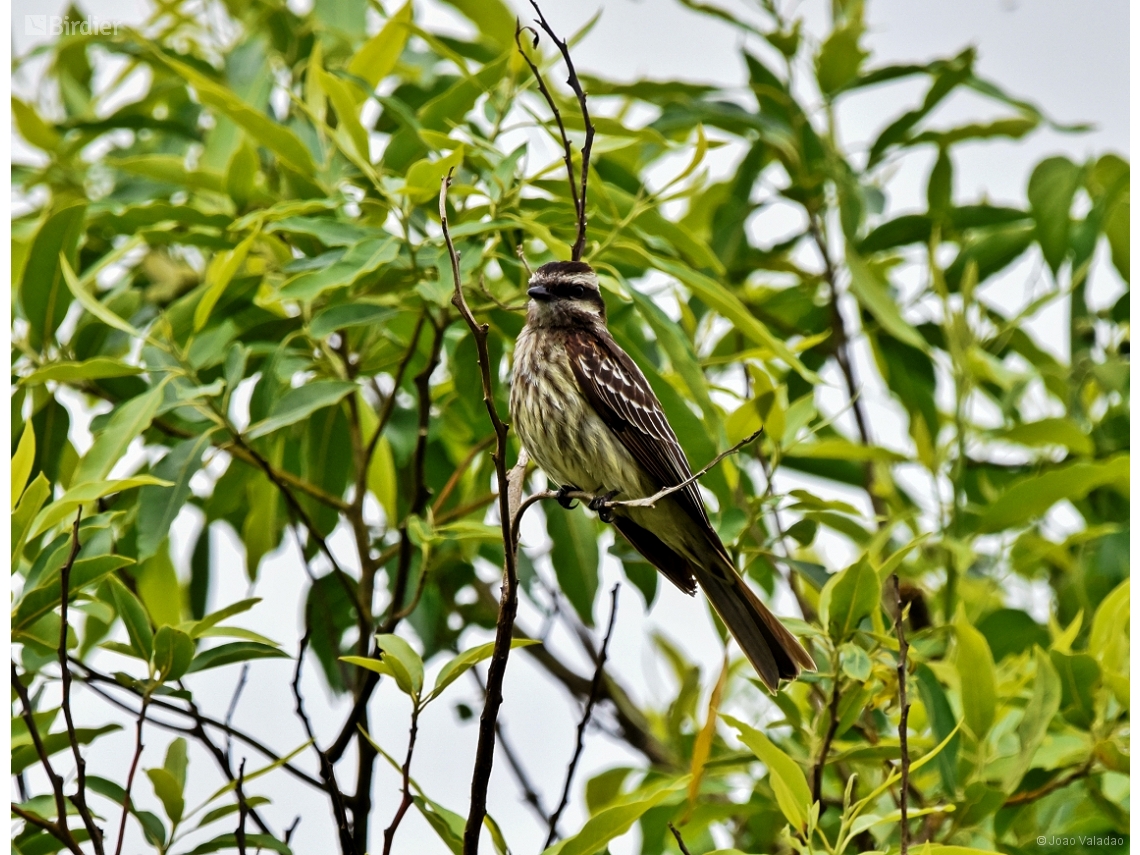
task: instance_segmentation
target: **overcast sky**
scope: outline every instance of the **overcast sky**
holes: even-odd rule
[[[1129,136],[1128,61],[1129,15],[1126,0],[869,0],[866,42],[877,64],[952,56],[970,43],[978,48],[977,72],[1038,105],[1057,122],[1093,122],[1095,130],[1077,135],[1041,130],[1025,141],[975,144],[956,148],[956,195],[962,201],[985,194],[996,200],[1023,203],[1029,168],[1044,156],[1062,152],[1078,160],[1113,150],[1127,156]],[[573,32],[601,8],[601,20],[574,52],[579,69],[616,79],[675,78],[737,87],[745,81],[740,31],[667,0],[550,0],[546,13],[559,33]],[[651,614],[645,616],[640,594],[626,584],[611,650],[616,674],[638,697],[660,702],[672,689],[667,676],[651,665],[649,634],[660,629],[710,672],[719,666],[720,648],[705,607],[664,584]],[[556,800],[579,712],[559,688],[550,685],[523,655],[514,655],[508,673],[502,719],[548,805]],[[431,797],[462,814],[466,809],[476,726],[459,723],[450,704],[431,707],[421,721],[414,775]],[[256,665],[234,721],[285,753],[304,741],[285,688],[292,663],[282,661]],[[296,650],[298,593],[305,577],[296,552],[286,549],[263,566],[255,594],[266,599],[243,623]],[[330,852],[333,838],[324,798],[281,775],[262,779],[248,791],[273,797],[275,805],[265,812],[278,832],[298,813],[304,816],[294,838],[294,852]],[[910,81],[855,98],[839,112],[846,144],[856,147],[920,98],[925,84]],[[537,852],[543,837],[498,755],[489,807],[519,852]],[[564,827],[581,821],[581,785],[601,769],[638,761],[620,744],[591,733]],[[385,684],[372,704],[372,720],[385,748],[402,758],[408,711],[407,700]],[[232,667],[191,679],[203,709],[222,716],[239,669]],[[902,210],[921,199],[930,162],[916,156],[891,184],[892,206]],[[1039,266],[1030,258],[989,289],[988,298],[1001,305],[1021,304]],[[123,778],[132,735],[125,732],[99,741],[90,765],[114,778]],[[333,717],[323,685],[310,660],[304,685],[314,718],[330,722],[319,730],[325,745],[345,710],[339,703]],[[396,849],[401,852],[446,853],[435,834],[413,811],[403,823]],[[380,761],[375,788],[374,849],[396,803],[397,776]],[[934,119],[938,126],[994,116],[998,112],[971,94],[952,97]],[[25,14],[45,14],[66,4],[14,0],[13,43],[19,55],[37,40],[25,32]],[[82,4],[85,10],[105,20],[139,21],[147,5],[136,0],[104,0]],[[1065,314],[1050,309],[1034,320],[1034,331],[1044,344],[1059,353],[1067,349]],[[218,785],[211,761],[202,751],[193,750],[188,803],[209,794]],[[217,605],[247,596],[240,572],[224,573],[211,599]],[[1103,263],[1092,276],[1095,299],[1106,303],[1122,286]],[[829,5],[822,0],[780,5],[803,16],[818,33]],[[549,642],[584,672],[587,665],[568,633],[558,629]],[[160,765],[167,735],[156,731],[148,736],[143,767]],[[175,528],[176,548],[183,548],[200,524],[188,510]],[[215,540],[216,560],[237,569],[242,559],[233,545]],[[786,227],[778,218],[754,222],[762,240]],[[460,682],[453,697],[477,705],[473,683]],[[529,631],[538,629],[537,614],[523,603],[520,620]],[[427,20],[464,24],[450,12],[432,7]],[[135,789],[142,802],[159,810],[145,778]],[[621,577],[607,562],[601,592]],[[726,2],[722,4],[759,20],[750,4]],[[262,761],[240,746],[234,751],[255,769]],[[91,716],[110,718],[100,701],[85,706]],[[618,855],[634,851],[629,837],[612,848]],[[599,596],[598,622],[605,622],[608,598]],[[828,563],[842,560],[841,548],[832,544]],[[336,539],[343,556],[352,553],[348,539]],[[782,599],[777,610],[794,608]],[[302,764],[316,769],[309,754]]]

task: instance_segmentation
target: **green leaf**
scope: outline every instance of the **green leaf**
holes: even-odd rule
[[[234,663],[266,658],[291,658],[288,654],[275,647],[263,643],[248,641],[240,641],[220,645],[197,653],[186,673],[193,673]]]
[[[12,515],[11,528],[12,566],[14,570],[19,565],[19,557],[22,553],[35,518],[43,504],[51,493],[51,484],[41,471],[26,489]]]
[[[837,642],[853,634],[862,620],[872,614],[879,604],[881,591],[878,575],[867,561],[862,560],[829,578],[820,596],[820,619],[827,627],[832,638]]]
[[[78,280],[68,259],[61,253],[59,257],[61,274],[68,290],[75,299],[89,313],[111,328],[124,332],[132,338],[144,340],[156,347],[162,347],[158,343],[112,311],[89,292],[83,283]]]
[[[379,32],[363,44],[349,62],[348,72],[366,81],[371,91],[394,70],[410,34],[410,24],[413,18],[412,2],[408,2],[387,20]]]
[[[61,605],[62,595],[60,567],[54,567],[33,590],[25,592],[13,612],[12,621],[13,631],[26,629],[44,615]],[[88,558],[80,558],[74,562],[69,578],[69,600],[73,600],[78,592],[94,585],[116,570],[134,563],[129,557],[116,555],[101,555]]]
[[[1006,793],[1013,793],[1032,764],[1035,755],[1045,738],[1050,724],[1060,708],[1062,695],[1060,678],[1049,657],[1041,647],[1036,647],[1034,651],[1036,670],[1033,693],[1025,709],[1017,729],[1020,748],[1016,760],[1005,776],[1003,787]]]
[[[778,806],[791,825],[797,830],[806,829],[813,802],[812,795],[803,771],[800,766],[770,740],[765,734],[732,716],[722,713],[720,717],[736,730],[740,739],[768,768],[770,783],[775,793]]]
[[[250,427],[246,433],[246,438],[251,440],[261,437],[306,418],[318,410],[335,404],[356,389],[356,384],[348,381],[330,380],[316,380],[290,390],[278,400],[266,418]]]
[[[385,634],[376,636],[378,646],[381,651],[381,658],[354,656],[342,656],[341,660],[375,672],[392,676],[401,690],[418,704],[423,687],[423,663],[421,657],[404,639],[392,634]]]
[[[188,632],[191,638],[197,638],[207,629],[234,615],[247,611],[260,602],[262,598],[249,598],[238,601],[205,616],[198,621],[184,624],[181,628]]]
[[[13,96],[11,100],[12,117],[19,133],[27,142],[49,154],[54,154],[58,151],[60,144],[60,136],[56,129],[43,120],[35,111],[34,107]]]
[[[463,855],[463,834],[466,822],[465,818],[456,813],[445,808],[421,795],[413,795],[413,801],[423,817],[433,829],[443,842],[454,855]]]
[[[977,530],[984,533],[997,531],[1022,525],[1044,514],[1057,502],[1064,499],[1081,500],[1093,489],[1110,486],[1127,497],[1129,480],[1129,453],[1121,453],[1105,460],[1094,462],[1074,462],[1061,465],[1039,474],[1030,475],[1016,481],[982,511]]]
[[[216,254],[207,268],[205,276],[206,289],[203,293],[195,309],[193,319],[193,329],[197,332],[204,327],[214,307],[244,263],[254,243],[259,236],[259,232],[255,230],[232,249],[223,251]]]
[[[330,307],[317,314],[309,325],[309,333],[313,338],[321,339],[341,330],[359,326],[369,326],[380,328],[397,314],[397,310],[390,307],[364,303],[355,302]]]
[[[608,843],[628,831],[636,821],[652,808],[672,797],[681,794],[687,788],[690,776],[686,775],[678,778],[662,780],[618,799],[589,818],[577,833],[544,850],[543,855],[593,855],[605,848]]]
[[[156,57],[196,91],[203,105],[222,114],[241,127],[257,142],[274,152],[283,161],[306,177],[312,177],[315,173],[315,166],[310,152],[291,130],[243,101],[231,90],[209,78],[191,66],[174,59],[156,48],[152,48]]]
[[[36,440],[32,420],[25,423],[16,451],[11,460],[11,509],[15,510],[27,484],[32,470],[35,457]]]
[[[150,780],[156,796],[161,802],[168,818],[176,824],[181,821],[185,807],[185,803],[181,787],[171,774],[165,768],[146,769],[146,774]]]
[[[444,665],[437,677],[433,688],[427,698],[428,702],[441,694],[446,688],[474,665],[491,657],[495,646],[494,642],[489,642],[459,654]],[[516,638],[511,640],[510,649],[541,644],[540,640]]]
[[[807,369],[791,349],[752,314],[743,302],[719,282],[682,264],[652,255],[638,247],[631,247],[646,258],[651,265],[677,279],[698,297],[732,323],[737,330],[756,344],[772,351],[773,355],[782,360],[810,383],[820,383],[820,379],[814,372]]]
[[[211,444],[212,428],[173,447],[168,454],[152,469],[154,476],[173,483],[172,487],[143,486],[139,493],[137,546],[139,560],[144,561],[154,555],[170,531],[180,511],[191,494],[190,481],[201,468],[203,451]]]
[[[957,720],[943,689],[936,676],[927,664],[919,663],[915,670],[915,679],[935,738],[946,743],[945,750],[938,755],[938,767],[945,791],[954,794],[957,790],[957,759],[960,739],[956,735]]]
[[[458,168],[463,162],[465,150],[464,145],[458,145],[455,149],[445,157],[435,160],[423,159],[411,165],[406,173],[405,184],[405,192],[413,202],[419,204],[439,196],[442,179],[451,171]]]
[[[186,673],[194,657],[195,646],[189,635],[169,625],[164,625],[159,627],[154,637],[154,665],[162,681],[176,681]]]
[[[1046,260],[1055,276],[1069,249],[1070,241],[1070,212],[1075,194],[1081,185],[1082,169],[1062,155],[1042,160],[1034,169],[1030,177],[1027,194],[1036,223],[1036,236]]]
[[[327,290],[334,288],[350,287],[362,278],[396,259],[399,253],[399,243],[392,237],[366,239],[351,246],[340,260],[320,270],[305,272],[287,281],[281,288],[281,298],[292,300],[311,301]]]
[[[959,612],[954,624],[958,642],[956,665],[960,681],[962,706],[965,723],[979,743],[984,740],[994,722],[996,711],[996,677],[992,654],[984,636],[966,618],[964,612]]]
[[[445,3],[460,12],[479,28],[480,32],[500,48],[513,48],[516,17],[515,12],[502,0],[444,0]]]
[[[267,834],[261,833],[246,832],[245,839],[247,851],[268,850],[286,855],[292,855],[292,851],[288,845]],[[224,850],[235,850],[239,849],[235,833],[231,832],[219,836],[200,844],[185,855],[203,855]]]
[[[93,379],[100,379],[130,376],[142,373],[143,369],[109,357],[96,357],[82,362],[67,361],[53,362],[43,366],[20,380],[21,385],[31,385],[54,381],[70,382]]]
[[[139,599],[119,580],[113,577],[110,580],[112,594],[116,609],[126,628],[132,649],[145,661],[149,662],[152,658],[154,637],[146,611]]]
[[[848,642],[840,646],[840,665],[842,670],[850,679],[859,683],[865,682],[870,678],[872,663],[869,656],[862,648],[855,644]]]
[[[72,479],[73,484],[81,485],[87,482],[97,482],[107,477],[114,466],[125,454],[131,443],[148,427],[157,414],[165,396],[165,382],[160,382],[145,392],[120,404],[113,412],[105,427],[97,434],[93,443],[79,463]]]
[[[1096,718],[1096,690],[1100,683],[1101,671],[1095,659],[1086,653],[1068,654],[1055,649],[1050,651],[1051,661],[1059,676],[1061,687],[1061,708],[1066,719],[1081,728],[1089,728]]]
[[[186,739],[182,737],[177,737],[168,745],[163,767],[167,771],[173,776],[180,789],[185,789],[188,761],[187,752],[188,744]]]
[[[1034,447],[1061,445],[1078,455],[1091,456],[1095,453],[1095,446],[1091,437],[1080,428],[1072,419],[1065,417],[1053,417],[1017,425],[993,432],[993,438],[1007,442]]]
[[[926,342],[913,326],[905,320],[900,310],[897,300],[890,292],[888,284],[878,271],[852,252],[848,252],[847,262],[851,275],[851,291],[860,303],[880,324],[893,337],[922,351],[928,350]]]
[[[861,66],[869,54],[859,46],[859,41],[864,30],[860,23],[837,28],[830,33],[823,43],[816,59],[816,76],[822,93],[826,96],[834,95],[850,82],[857,77]]]
[[[86,201],[64,198],[52,208],[32,241],[19,289],[20,303],[24,316],[28,321],[28,344],[38,351],[52,341],[55,331],[64,318],[72,298],[65,284],[60,260],[61,253],[74,263],[86,211]]]
[[[560,508],[548,508],[547,513],[547,530],[553,542],[551,558],[560,589],[570,602],[581,619],[588,626],[593,626],[593,605],[598,586],[599,551],[597,541],[597,529],[593,519],[580,512],[566,511]]]
[[[18,775],[40,760],[35,745],[30,744],[14,749],[11,755],[11,775]],[[43,735],[42,742],[46,754],[50,756],[70,748],[69,734],[65,731]],[[83,746],[89,744],[101,735],[119,730],[121,726],[117,724],[109,724],[94,728],[75,728],[76,741]]]
[[[367,474],[367,485],[385,512],[389,525],[398,519],[398,492],[397,471],[390,442],[386,436],[381,436],[376,444]]]

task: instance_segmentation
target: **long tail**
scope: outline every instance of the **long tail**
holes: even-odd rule
[[[792,635],[760,600],[723,556],[719,556],[709,568],[692,566],[698,583],[769,690],[775,693],[781,679],[794,679],[802,669],[815,671],[815,663],[796,637]]]

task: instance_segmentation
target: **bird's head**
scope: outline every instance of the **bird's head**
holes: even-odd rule
[[[605,322],[605,305],[600,292],[596,273],[588,264],[578,261],[559,261],[545,264],[535,270],[529,281],[528,295],[531,299],[528,309],[528,323],[539,326],[562,326],[591,325]]]

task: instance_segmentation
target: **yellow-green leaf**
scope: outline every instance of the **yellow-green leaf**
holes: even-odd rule
[[[11,462],[11,509],[15,510],[32,470],[35,456],[35,434],[31,419],[26,422],[16,451]]]

